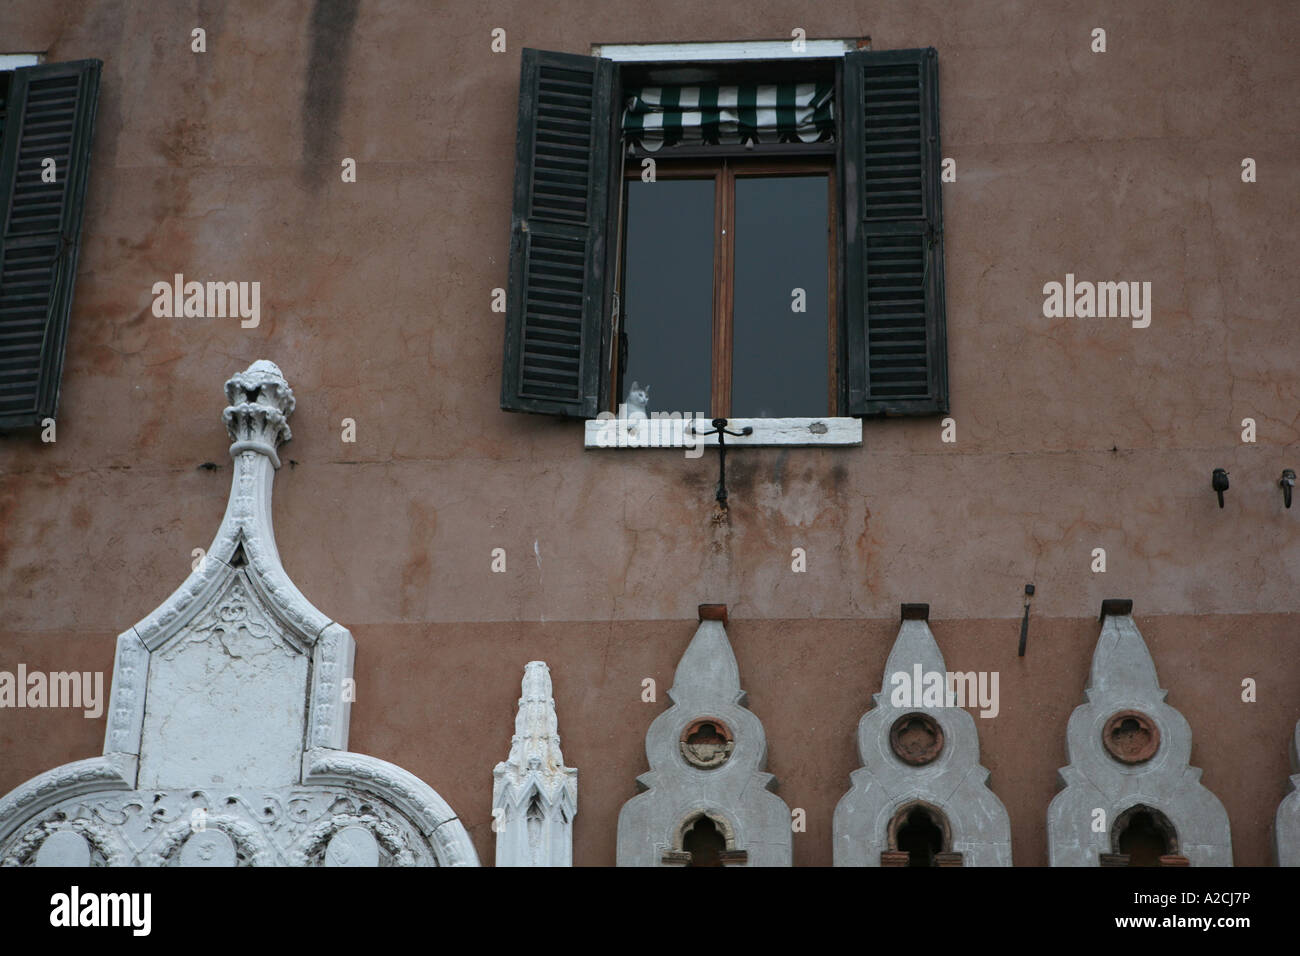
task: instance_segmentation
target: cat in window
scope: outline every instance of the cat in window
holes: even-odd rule
[[[633,380],[629,389],[625,405],[623,407],[623,417],[627,420],[648,420],[648,405],[650,385],[640,386]]]

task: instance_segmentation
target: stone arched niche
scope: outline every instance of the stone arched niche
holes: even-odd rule
[[[881,853],[881,866],[933,867],[962,865],[962,853],[952,851],[952,830],[946,814],[937,807],[920,800],[915,800],[900,806],[890,821],[887,830],[887,848]]]
[[[745,865],[748,861],[748,852],[737,847],[736,830],[723,812],[714,809],[694,811],[688,814],[677,829],[672,849],[664,854],[662,865],[694,867],[715,867]]]
[[[1153,866],[1187,866],[1189,861],[1179,851],[1179,840],[1176,828],[1164,812],[1138,802],[1117,815],[1111,828],[1110,839],[1110,852],[1102,854],[1100,865],[1109,867],[1120,866],[1146,867]]]

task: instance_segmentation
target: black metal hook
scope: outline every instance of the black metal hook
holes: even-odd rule
[[[1283,470],[1279,484],[1283,490],[1285,505],[1286,509],[1290,509],[1292,504],[1292,491],[1296,482],[1296,473],[1294,469],[1287,468]]]
[[[1216,491],[1218,498],[1218,503],[1221,510],[1224,506],[1224,501],[1223,492],[1229,489],[1228,472],[1222,468],[1214,468],[1212,475],[1212,488]]]
[[[725,438],[728,434],[736,438],[753,434],[753,427],[746,426],[739,432],[727,431],[728,419],[724,418],[715,418],[711,422],[715,430],[704,432],[698,431],[692,422],[691,429],[692,434],[702,437],[717,434],[719,439],[718,443],[719,451],[720,475],[715,498],[722,509],[727,510],[727,495],[725,483],[725,455],[726,451]]]
[[[1031,599],[1035,592],[1035,587],[1032,583],[1025,586],[1025,592],[1024,615],[1021,624],[1020,638],[1018,649],[1018,657],[1024,657],[1026,650]]]

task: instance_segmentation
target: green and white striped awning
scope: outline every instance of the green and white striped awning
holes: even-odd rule
[[[807,143],[833,140],[834,125],[831,83],[715,85],[645,87],[628,89],[622,127],[628,140],[648,151],[681,144]]]

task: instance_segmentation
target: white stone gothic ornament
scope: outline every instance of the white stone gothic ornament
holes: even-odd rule
[[[1125,865],[1136,852],[1127,829],[1140,821],[1145,832],[1141,848],[1156,865],[1232,866],[1229,820],[1220,800],[1200,782],[1201,770],[1189,766],[1192,737],[1186,718],[1165,702],[1167,691],[1159,687],[1153,659],[1131,615],[1131,600],[1108,600],[1102,604],[1102,630],[1093,656],[1085,703],[1073,709],[1067,728],[1068,765],[1058,772],[1063,787],[1048,807],[1049,863],[1053,866]]]
[[[874,707],[862,716],[856,732],[861,768],[851,773],[851,788],[838,802],[833,819],[833,861],[835,866],[905,866],[919,853],[930,866],[1011,866],[1010,822],[1003,804],[987,785],[989,771],[980,764],[976,719],[963,707],[970,684],[957,674],[957,683],[950,682],[943,657],[928,626],[928,605],[903,605],[903,621],[886,664],[880,692],[872,696]]]
[[[347,751],[354,645],[351,633],[313,607],[291,582],[280,563],[271,522],[271,496],[278,446],[291,438],[287,421],[296,402],[277,365],[259,360],[227,381],[224,420],[230,435],[234,472],[228,508],[214,541],[187,580],[158,609],[118,637],[103,755],[53,768],[0,798],[0,865],[214,866],[245,865],[478,865],[465,827],[436,792],[411,774],[378,758]]]
[[[651,770],[636,780],[643,792],[626,802],[618,815],[617,864],[623,866],[719,865],[790,866],[792,862],[791,810],[773,792],[776,777],[766,772],[766,739],[760,719],[745,707],[746,696],[740,685],[738,665],[725,631],[726,614],[724,605],[701,605],[699,627],[679,663],[669,696],[674,704],[653,721],[646,735],[646,753]]]
[[[549,668],[544,661],[530,661],[526,666],[509,757],[494,768],[493,829],[496,834],[496,866],[572,867],[572,827],[577,808],[577,769],[564,766]]]
[[[1291,743],[1291,759],[1294,772],[1290,777],[1290,790],[1279,806],[1275,817],[1274,826],[1275,851],[1278,866],[1300,866],[1300,723],[1297,723]]]

